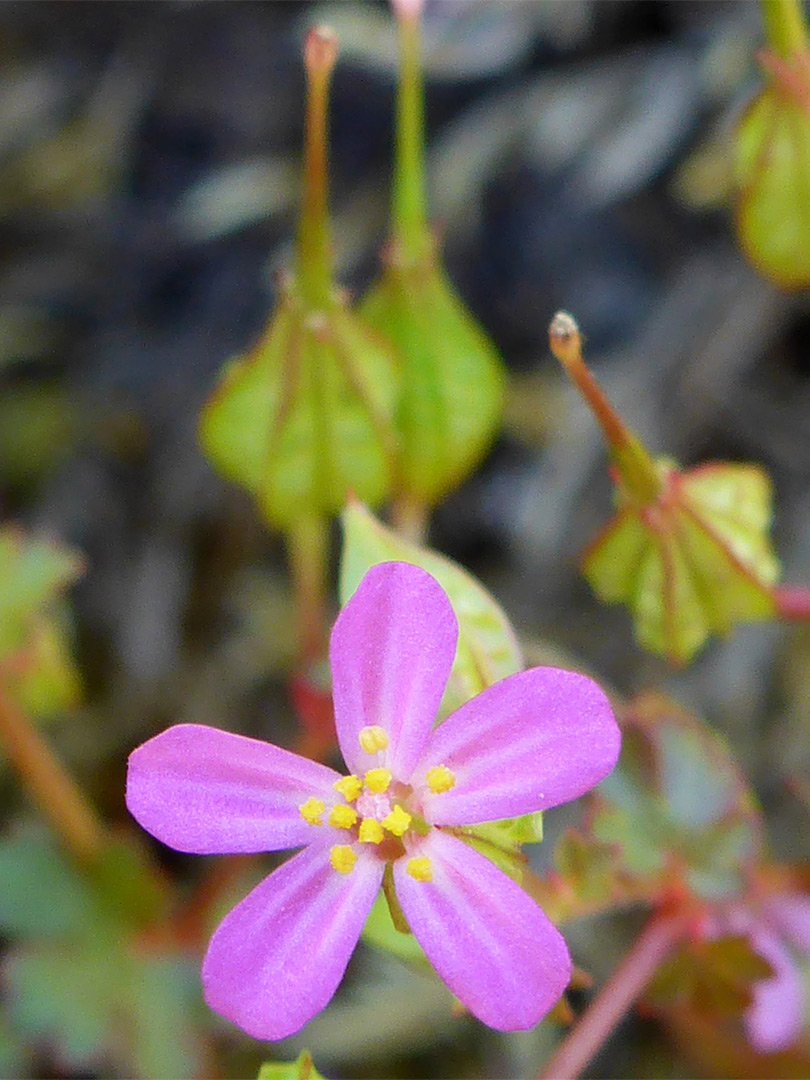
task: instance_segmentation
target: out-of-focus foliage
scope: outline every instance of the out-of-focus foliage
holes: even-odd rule
[[[70,614],[60,595],[83,573],[83,561],[75,551],[52,542],[31,537],[15,526],[0,528],[0,663],[4,680],[19,703],[34,716],[48,716],[74,704],[82,686],[70,652]]]
[[[791,63],[772,56],[768,65],[769,85],[756,96],[739,122],[735,142],[735,178],[737,189],[736,225],[740,246],[760,272],[782,287],[796,289],[810,287],[810,246],[807,241],[810,231],[810,53],[796,55]]]
[[[115,903],[116,892],[92,886],[56,848],[52,840],[39,828],[21,827],[0,842],[0,876],[4,884],[0,900],[0,926],[12,943],[3,967],[11,1023],[33,1051],[49,1046],[69,1069],[114,1069],[117,1074],[152,1077],[198,1077],[203,1067],[204,1049],[199,1023],[200,996],[197,960],[176,945],[136,929],[126,907]],[[138,867],[128,860],[129,871],[119,886],[127,898],[137,894]]]
[[[683,472],[666,459],[658,463],[661,487],[655,501],[641,505],[623,489],[620,475],[617,479],[618,515],[584,553],[583,572],[598,596],[607,603],[625,603],[633,613],[636,636],[644,647],[679,664],[689,662],[712,634],[728,635],[738,622],[772,619],[777,613],[772,591],[780,569],[769,538],[772,513],[770,480],[759,466],[713,463]]]
[[[564,833],[555,853],[558,874],[548,898],[555,914],[563,919],[640,900],[656,904],[674,892],[714,902],[743,892],[747,872],[761,852],[761,824],[759,810],[724,740],[702,722],[659,694],[647,694],[621,710],[624,744],[617,769],[596,789],[583,830]]]

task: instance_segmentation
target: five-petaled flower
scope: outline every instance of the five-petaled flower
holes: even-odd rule
[[[172,848],[193,853],[261,852],[304,847],[261,883],[222,921],[209,944],[202,975],[208,1005],[255,1037],[276,1040],[293,1034],[330,1001],[341,979],[388,867],[401,911],[434,968],[470,1012],[494,1029],[511,1030],[531,1027],[554,1005],[568,984],[571,962],[564,940],[536,903],[511,879],[459,837],[459,827],[525,815],[577,798],[604,777],[615,765],[621,739],[605,694],[586,676],[552,668],[528,669],[490,687],[433,727],[454,659],[459,627],[447,596],[431,575],[407,563],[384,563],[371,569],[336,621],[330,645],[335,721],[348,776],[274,746],[200,725],[174,726],[134,751],[130,759],[127,793],[128,808],[143,827]]]

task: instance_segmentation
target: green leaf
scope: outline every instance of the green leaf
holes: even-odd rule
[[[327,311],[309,311],[297,295],[291,278],[265,335],[249,353],[230,362],[201,416],[199,434],[204,452],[221,475],[251,491],[268,523],[284,529],[305,513],[335,513],[343,506],[349,490],[372,503],[379,503],[389,494],[396,454],[393,417],[399,375],[390,347],[348,310],[336,292]]]
[[[50,541],[28,536],[21,530],[13,526],[0,527],[0,657],[25,644],[30,618],[41,611],[81,575],[84,562],[75,551]]]
[[[773,970],[768,962],[755,952],[748,936],[727,936],[713,941],[698,941],[684,945],[660,966],[644,995],[649,1004],[665,1010],[674,1005],[692,1007],[719,1020],[740,1017],[752,1002],[754,983],[772,976]]]
[[[451,675],[440,713],[445,716],[490,685],[522,669],[523,665],[517,640],[505,614],[488,592],[469,574],[454,562],[434,552],[409,543],[381,524],[358,502],[351,500],[342,514],[344,544],[341,557],[339,589],[342,606],[347,602],[370,567],[385,561],[403,561],[420,567],[433,575],[448,595],[459,622],[459,641]]]
[[[424,968],[432,969],[420,945],[412,933],[403,933],[395,927],[391,917],[389,906],[383,892],[379,892],[362,932],[363,940],[374,947],[390,952],[405,962]]]
[[[13,940],[2,967],[11,1026],[31,1046],[46,1044],[72,1067],[107,1071],[112,1061],[116,1075],[191,1078],[201,1075],[203,1060],[199,1023],[200,995],[198,963],[165,947],[151,953],[139,934],[148,913],[157,911],[152,883],[137,852],[127,852],[122,845],[113,847],[92,884],[58,851],[50,836],[37,826],[25,826],[0,843],[0,928]]]
[[[266,1062],[260,1068],[257,1080],[324,1080],[323,1076],[315,1068],[311,1054],[308,1050],[303,1050],[295,1062]]]
[[[810,283],[810,180],[810,76],[797,67],[796,77],[805,82],[805,100],[777,80],[754,98],[738,125],[734,149],[734,170],[738,194],[736,225],[740,246],[757,269],[779,286],[793,289],[806,288]]]
[[[359,310],[367,322],[389,338],[401,354],[403,366],[402,390],[397,412],[397,427],[400,437],[399,481],[406,491],[431,505],[441,500],[471,472],[489,448],[501,421],[505,380],[501,362],[493,346],[462,303],[439,264],[434,249],[415,265],[402,265],[393,254],[386,260],[381,280],[365,298]]]
[[[71,631],[69,611],[66,604],[56,604],[47,619],[33,617],[29,625],[26,643],[15,655],[13,664],[8,665],[6,673],[8,686],[17,701],[28,715],[35,718],[48,718],[73,706],[79,701],[82,691],[81,677],[73,661],[70,641]]]
[[[759,813],[724,741],[694,717],[684,713],[663,697],[651,694],[639,700],[629,711],[624,730],[622,752],[617,768],[598,788],[596,808],[590,823],[590,836],[601,843],[615,845],[623,871],[654,889],[667,883],[675,872],[695,895],[714,900],[734,895],[744,887],[746,868],[761,850],[761,826]]]
[[[772,619],[777,614],[773,591],[780,569],[770,543],[771,489],[767,475],[756,466],[715,463],[682,472],[667,458],[658,463],[663,490],[655,501],[641,506],[630,501],[620,487],[619,496],[623,508],[585,553],[582,570],[596,594],[607,603],[626,603],[634,615],[636,637],[645,648],[680,665],[691,659],[713,633],[727,635],[737,622]]]

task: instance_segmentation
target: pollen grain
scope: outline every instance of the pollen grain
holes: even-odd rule
[[[325,812],[325,805],[323,801],[314,797],[309,797],[299,808],[300,815],[307,823],[314,826],[318,826],[322,825],[321,815]]]

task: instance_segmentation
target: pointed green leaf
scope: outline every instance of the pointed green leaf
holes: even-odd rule
[[[758,270],[777,284],[786,288],[806,288],[810,283],[810,183],[810,86],[805,101],[775,83],[756,96],[738,124],[735,146],[735,178],[738,194],[736,225],[740,246]]]
[[[370,331],[335,298],[329,311],[307,312],[288,289],[265,335],[250,353],[231,362],[201,416],[199,434],[204,452],[221,475],[251,491],[268,523],[284,529],[306,512],[331,514],[341,509],[349,491],[374,504],[388,496],[394,467],[393,413],[398,380],[395,360],[387,344]]]
[[[369,324],[387,336],[399,351],[403,365],[402,391],[397,412],[397,427],[400,438],[399,480],[406,491],[432,506],[451,491],[474,469],[489,447],[501,422],[505,376],[495,348],[472,318],[439,265],[433,252],[416,266],[400,266],[392,255],[384,268],[382,279],[365,298],[359,311]]]
[[[419,566],[433,575],[448,595],[459,622],[459,641],[452,673],[442,707],[442,715],[446,715],[490,685],[522,669],[523,664],[517,640],[506,616],[494,599],[473,577],[452,561],[430,550],[408,543],[380,523],[358,502],[350,501],[342,516],[344,540],[340,568],[340,604],[347,602],[370,567],[384,561],[403,561]]]

